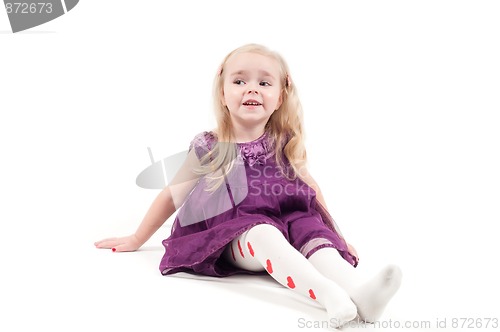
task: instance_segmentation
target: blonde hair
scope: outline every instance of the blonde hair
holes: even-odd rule
[[[273,112],[265,127],[269,139],[274,140],[275,156],[277,164],[282,171],[284,176],[290,179],[295,179],[306,162],[306,150],[304,144],[303,113],[301,104],[295,86],[291,83],[290,72],[287,64],[281,55],[259,44],[247,44],[232,51],[223,60],[216,75],[213,86],[214,108],[217,126],[215,131],[219,142],[225,142],[226,144],[216,144],[213,150],[203,157],[201,161],[202,166],[197,172],[201,174],[210,174],[222,168],[222,173],[230,171],[237,156],[236,144],[227,144],[234,142],[234,135],[229,110],[222,102],[224,81],[224,68],[226,63],[232,56],[243,53],[255,53],[269,57],[277,61],[279,67],[282,103],[278,109]],[[212,177],[218,183],[211,189],[216,189],[224,180],[223,175]],[[282,151],[292,168],[291,172],[287,171],[286,162],[283,158]]]

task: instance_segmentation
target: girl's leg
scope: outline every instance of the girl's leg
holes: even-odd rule
[[[254,271],[264,268],[274,279],[287,288],[318,301],[327,311],[331,323],[337,327],[355,318],[357,313],[356,307],[346,292],[333,281],[322,275],[303,255],[290,245],[283,235],[276,227],[266,224],[262,224],[253,227],[231,242],[226,249],[226,257],[236,266]]]
[[[341,287],[346,290],[349,295],[358,308],[358,313],[361,319],[366,322],[373,322],[380,318],[388,302],[396,292],[401,284],[402,274],[398,266],[393,265],[389,265],[380,271],[377,275],[367,282],[361,282],[359,274],[355,269],[341,257],[336,249],[328,247],[320,249],[310,256],[309,260],[315,268],[328,278],[334,281]]]

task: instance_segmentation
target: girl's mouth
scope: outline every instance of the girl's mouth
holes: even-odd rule
[[[248,106],[259,106],[263,105],[259,102],[255,100],[248,100],[244,102],[243,101],[243,105]]]

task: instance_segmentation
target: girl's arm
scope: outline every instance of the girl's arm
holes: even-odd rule
[[[94,243],[94,245],[98,248],[112,249],[119,252],[126,251],[134,251],[140,248],[164,223],[175,211],[175,207],[173,203],[171,192],[169,187],[167,187],[161,191],[152,204],[135,233],[128,236],[103,239]]]
[[[309,186],[313,189],[315,190],[317,199],[326,210],[328,211],[328,209],[323,195],[317,183],[314,179],[310,174],[308,170],[307,169],[303,172],[301,171],[300,178]],[[346,242],[350,253],[359,258],[359,257],[355,248],[350,244]]]
[[[301,179],[310,187],[316,192],[316,197],[323,207],[327,210],[328,210],[324,197],[317,183],[314,179],[310,174],[308,170],[304,167],[304,169],[301,169],[300,176]]]
[[[199,161],[193,149],[188,155],[184,163],[170,184],[161,191],[151,205],[135,233],[127,236],[115,238],[109,238],[98,241],[93,244],[98,248],[114,249],[112,251],[134,251],[140,248],[165,222],[183,203],[187,196],[196,184],[199,176],[193,172],[193,169],[199,165]]]

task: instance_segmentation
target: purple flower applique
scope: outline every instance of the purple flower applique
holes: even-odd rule
[[[240,146],[240,153],[243,160],[247,162],[250,167],[256,164],[260,165],[264,165],[267,159],[272,152],[270,151],[268,142],[265,136],[263,139],[260,139],[254,142],[244,143]]]

